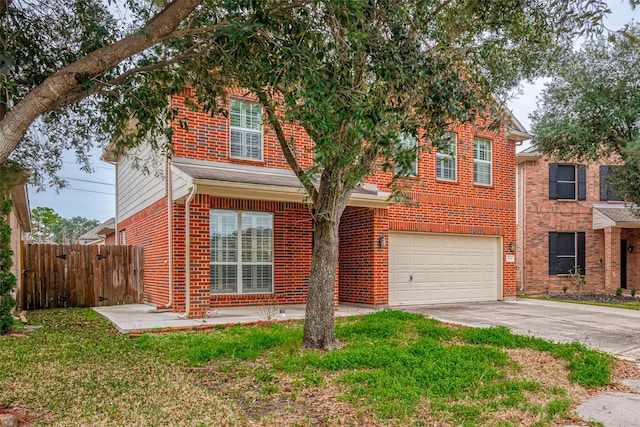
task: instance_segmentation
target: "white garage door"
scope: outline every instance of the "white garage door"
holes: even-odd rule
[[[390,232],[389,237],[389,305],[427,304],[457,302],[497,301],[501,288],[501,269],[500,238],[494,237],[426,233],[412,233]]]

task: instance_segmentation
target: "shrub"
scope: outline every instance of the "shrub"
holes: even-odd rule
[[[565,293],[566,293],[568,289],[568,285],[563,285],[562,289],[564,294]]]
[[[19,182],[21,174],[14,164],[8,162],[0,167],[0,335],[6,334],[13,328],[13,320],[12,309],[16,306],[16,302],[12,295],[12,292],[16,284],[16,278],[11,272],[13,251],[11,249],[11,229],[7,219],[12,209],[13,204],[9,197],[12,186]]]
[[[616,289],[616,294],[617,296],[621,296],[623,293],[623,289],[620,287]]]
[[[636,293],[636,288],[634,287],[632,287],[630,291],[631,296],[634,297],[635,297]]]

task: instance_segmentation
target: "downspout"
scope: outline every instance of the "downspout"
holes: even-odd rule
[[[190,193],[185,202],[185,313],[177,315],[178,317],[183,319],[188,317],[190,313],[190,204],[197,191],[197,184],[194,183]]]
[[[171,165],[169,157],[167,155],[166,160],[167,194],[167,210],[168,254],[168,302],[163,306],[158,309],[166,310],[171,309],[173,305],[174,282],[173,259],[173,193],[172,182]]]

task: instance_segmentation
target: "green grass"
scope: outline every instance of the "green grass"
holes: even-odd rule
[[[24,338],[0,337],[0,406],[29,408],[36,425],[237,425],[284,420],[284,425],[310,425],[315,422],[310,414],[315,410],[332,426],[331,406],[342,405],[350,411],[352,424],[380,423],[417,425],[428,416],[452,425],[518,425],[517,413],[544,427],[566,414],[570,403],[565,388],[518,377],[518,368],[505,349],[526,348],[551,354],[567,366],[570,380],[589,388],[609,383],[612,358],[577,344],[554,344],[535,338],[513,335],[505,328],[452,328],[420,315],[396,311],[381,311],[367,316],[337,319],[336,334],[345,347],[332,352],[301,350],[302,328],[300,321],[260,327],[236,327],[203,331],[144,335],[134,339],[117,334],[105,320],[88,308],[30,312],[31,323],[46,325]],[[532,394],[539,397],[536,404],[530,402]]]

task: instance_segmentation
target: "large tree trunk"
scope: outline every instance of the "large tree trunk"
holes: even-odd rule
[[[303,342],[305,348],[332,350],[337,348],[339,344],[334,337],[335,296],[336,272],[338,260],[339,231],[340,219],[345,208],[350,192],[344,192],[340,185],[332,185],[328,183],[334,180],[329,177],[330,173],[323,175],[314,208],[314,241],[308,291],[305,319]]]
[[[336,348],[337,343],[334,337],[334,306],[335,302],[334,291],[336,279],[336,269],[338,258],[338,236],[339,222],[334,222],[327,219],[314,220],[314,242],[307,301],[303,345],[307,348],[319,348],[330,350]]]
[[[73,91],[81,87],[81,81],[99,76],[124,60],[154,45],[169,36],[183,20],[189,16],[202,0],[174,0],[162,11],[147,23],[143,29],[112,44],[101,48],[70,64],[50,76],[41,84],[32,90],[6,114],[0,119],[0,164],[4,162],[18,145],[33,122],[41,115],[51,110],[60,99],[68,95]]]

